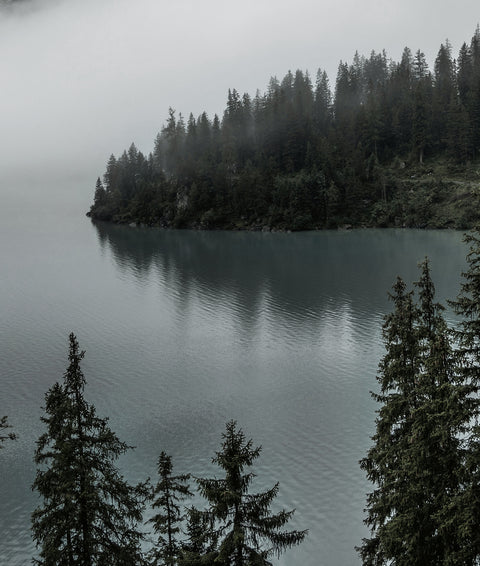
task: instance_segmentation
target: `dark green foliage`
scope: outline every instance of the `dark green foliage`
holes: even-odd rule
[[[4,434],[4,429],[11,428],[11,426],[8,422],[8,416],[4,416],[0,418],[0,448],[2,448],[2,445],[5,440],[13,440],[16,438],[15,434],[11,432],[7,433],[5,432]]]
[[[365,523],[371,528],[371,538],[365,539],[359,550],[364,565],[395,564],[401,566],[423,566],[445,564],[473,564],[472,555],[467,556],[467,537],[458,522],[457,511],[464,498],[467,473],[466,467],[468,442],[466,436],[478,402],[471,397],[472,389],[457,374],[456,360],[450,344],[450,335],[442,314],[443,307],[434,302],[434,289],[427,260],[421,265],[422,275],[417,285],[419,302],[414,301],[413,292],[407,292],[404,281],[398,279],[391,297],[394,304],[394,311],[386,317],[383,329],[386,352],[379,369],[380,393],[372,395],[380,404],[372,446],[360,465],[376,488],[367,496],[367,516]]]
[[[181,552],[179,560],[179,566],[205,566],[214,564],[218,565],[221,563],[214,561],[218,556],[217,545],[218,541],[218,537],[216,533],[212,531],[211,521],[207,514],[193,507],[187,510],[187,523],[185,532],[186,538],[181,545]]]
[[[448,41],[440,47],[432,75],[421,50],[414,55],[406,47],[399,64],[388,61],[385,53],[372,53],[368,59],[356,53],[352,64],[340,62],[333,98],[326,74],[319,70],[315,86],[304,71],[288,72],[281,82],[272,77],[265,94],[253,98],[234,89],[229,90],[222,122],[216,115],[212,122],[204,112],[197,119],[191,114],[187,122],[170,107],[166,124],[156,138],[153,155],[147,159],[133,146],[118,159],[110,157],[102,186],[98,181],[90,216],[99,219],[163,226],[206,228],[270,228],[309,229],[335,226],[346,221],[353,224],[409,224],[408,217],[398,218],[393,187],[386,175],[370,175],[372,155],[378,164],[377,170],[391,169],[395,159],[402,159],[404,164],[423,163],[426,158],[441,157],[458,164],[465,164],[477,155],[480,144],[480,34],[476,31],[469,47],[462,45],[456,67]],[[278,186],[292,185],[293,178],[296,186],[293,198],[278,197]],[[335,205],[325,203],[326,187],[336,187]],[[442,225],[440,219],[421,218],[419,225]],[[376,214],[380,207],[386,213]]]
[[[265,93],[256,92],[255,98],[230,88],[222,121],[216,116],[211,121],[205,112],[196,119],[191,113],[187,122],[171,108],[165,125],[155,140],[153,154],[147,158],[132,145],[120,158],[110,157],[103,182],[97,181],[93,206],[88,214],[95,219],[166,227],[306,230],[337,226],[346,223],[354,225],[414,225],[443,227],[447,224],[463,228],[479,220],[479,215],[471,205],[465,215],[449,203],[456,195],[447,195],[440,202],[446,210],[441,216],[416,214],[414,219],[405,211],[411,204],[408,190],[396,191],[395,180],[400,179],[401,184],[415,174],[417,164],[423,169],[425,160],[442,159],[448,164],[464,167],[478,156],[480,149],[480,33],[477,28],[469,46],[463,44],[456,65],[448,41],[441,45],[431,74],[424,54],[419,50],[414,54],[406,47],[399,63],[389,61],[385,52],[373,52],[368,59],[356,53],[351,64],[340,62],[333,97],[326,72],[319,70],[314,85],[306,71],[288,72],[282,80],[272,78]],[[372,159],[377,163],[376,172],[388,171],[390,175],[372,175]],[[332,187],[336,188],[334,201],[326,197]],[[404,163],[405,175],[394,164],[399,162]],[[423,208],[431,208],[426,198]]]
[[[480,489],[480,430],[478,423],[480,404],[478,393],[480,386],[480,232],[476,229],[466,235],[464,239],[470,246],[469,252],[467,256],[468,268],[463,274],[463,280],[460,293],[456,300],[450,302],[456,313],[462,317],[459,329],[455,333],[457,348],[456,353],[460,374],[466,387],[470,387],[471,395],[473,428],[469,436],[469,441],[467,459],[467,474],[463,496],[455,500],[452,504],[451,514],[455,516],[455,522],[464,535],[463,555],[476,557],[480,556]]]
[[[160,511],[149,520],[153,524],[154,530],[158,537],[156,544],[150,555],[152,566],[163,565],[172,566],[176,564],[180,552],[180,548],[177,538],[183,517],[179,503],[192,494],[187,483],[189,475],[172,476],[172,458],[162,451],[158,461],[158,470],[159,480],[154,489],[152,507]]]
[[[301,542],[306,537],[306,531],[286,531],[282,529],[293,515],[293,511],[281,511],[273,515],[270,508],[279,490],[278,483],[266,492],[254,494],[248,493],[255,474],[244,471],[251,467],[260,454],[261,447],[253,447],[252,440],[246,441],[243,431],[238,429],[235,421],[229,421],[226,426],[221,451],[217,452],[213,460],[225,474],[224,479],[197,479],[200,492],[209,503],[209,509],[204,513],[212,526],[212,532],[219,540],[218,555],[215,560],[215,564],[238,566],[264,566],[270,564],[268,559],[272,555],[279,555],[288,548]]]
[[[467,257],[468,267],[467,271],[462,274],[463,280],[460,293],[456,300],[450,302],[456,313],[462,316],[460,329],[456,334],[458,344],[457,353],[464,377],[476,386],[480,385],[480,233],[478,229],[465,235],[464,240],[470,247]]]
[[[137,529],[137,523],[142,519],[142,501],[147,495],[145,485],[130,486],[122,477],[114,465],[115,460],[129,448],[125,443],[121,442],[108,426],[107,419],[101,419],[96,414],[95,407],[84,399],[85,378],[79,365],[85,353],[80,351],[76,336],[69,334],[69,364],[62,383],[56,383],[47,393],[45,399],[45,416],[41,418],[48,430],[38,439],[35,457],[37,472],[32,488],[38,492],[44,502],[32,513],[32,530],[34,539],[40,550],[40,557],[35,563],[47,566],[129,566],[143,563],[140,547],[142,536]]]
[[[192,494],[187,483],[190,475],[173,475],[172,459],[162,451],[158,461],[159,480],[153,488],[146,483],[132,487],[123,479],[114,465],[115,460],[129,449],[108,427],[107,420],[97,417],[95,408],[84,399],[86,381],[80,366],[84,356],[73,333],[69,335],[69,363],[62,383],[55,383],[45,395],[45,415],[41,419],[48,429],[38,440],[35,455],[37,470],[32,489],[36,490],[43,500],[32,514],[32,535],[40,551],[33,563],[45,566],[268,566],[271,554],[277,555],[304,539],[307,531],[284,531],[284,527],[294,512],[271,513],[270,507],[278,492],[278,482],[271,490],[253,495],[248,491],[254,474],[244,472],[260,455],[260,447],[253,448],[251,439],[247,442],[242,431],[237,429],[234,421],[227,422],[222,449],[213,460],[225,473],[225,479],[197,479],[198,487],[211,506],[206,511],[183,507],[182,502]],[[144,535],[137,528],[147,498],[156,512],[149,521],[158,537],[147,556],[141,550]],[[7,417],[0,418],[0,429],[8,428]],[[1,442],[15,436],[0,436]]]

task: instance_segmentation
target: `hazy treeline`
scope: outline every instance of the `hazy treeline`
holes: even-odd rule
[[[257,92],[254,97],[229,89],[226,108],[221,119],[216,115],[211,120],[205,112],[196,119],[191,113],[187,120],[170,108],[167,121],[155,140],[153,152],[146,157],[133,145],[119,157],[111,156],[102,180],[98,179],[90,215],[97,219],[165,226],[211,228],[257,228],[266,227],[298,229],[329,227],[344,223],[389,224],[400,212],[392,209],[396,202],[401,209],[412,188],[398,181],[423,165],[425,159],[438,158],[449,164],[451,171],[462,169],[477,158],[480,147],[480,30],[478,26],[469,44],[464,43],[455,59],[448,41],[441,45],[432,71],[428,67],[424,54],[405,48],[400,62],[391,61],[385,53],[372,53],[368,58],[356,54],[351,64],[340,62],[333,94],[326,73],[319,69],[314,82],[306,71],[288,72],[281,81],[271,78],[265,93]],[[433,194],[424,197],[442,199],[449,195]],[[422,220],[404,220],[408,225]]]

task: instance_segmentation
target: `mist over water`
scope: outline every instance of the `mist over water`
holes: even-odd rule
[[[170,3],[147,0],[24,0],[0,4],[0,69],[2,80],[0,119],[2,126],[1,177],[16,178],[19,171],[39,174],[63,172],[89,174],[92,191],[97,176],[102,174],[110,154],[118,155],[133,142],[146,154],[153,149],[153,141],[167,118],[170,105],[187,119],[190,112],[197,117],[205,110],[212,119],[215,113],[222,117],[229,87],[255,96],[257,89],[264,93],[271,76],[283,77],[290,70],[302,69],[309,72],[313,82],[319,68],[327,71],[333,91],[339,61],[351,61],[355,52],[366,55],[385,49],[390,58],[399,62],[404,46],[424,51],[431,68],[441,43],[449,37],[455,56],[463,42],[470,40],[478,20],[478,6],[475,0],[465,0],[452,19],[450,3],[396,1],[380,8],[376,0],[360,3],[350,0],[330,5],[307,0],[279,4],[270,0],[246,0],[241,6],[219,0],[208,0],[201,3],[185,0]]]
[[[385,231],[263,234],[167,232],[92,224],[84,215],[93,197],[94,185],[111,153],[118,155],[133,142],[147,154],[171,106],[184,114],[223,113],[228,87],[251,93],[264,89],[271,75],[283,76],[288,70],[326,68],[333,86],[339,60],[350,60],[356,50],[366,54],[384,48],[397,61],[405,45],[424,50],[432,62],[441,41],[449,37],[455,50],[472,35],[478,13],[477,2],[466,0],[452,21],[449,4],[407,1],[390,3],[383,13],[374,0],[361,4],[352,0],[333,6],[307,0],[285,5],[249,0],[238,6],[218,0],[160,3],[156,0],[28,0],[0,5],[1,141],[0,165],[0,415],[7,414],[19,439],[0,450],[0,563],[15,566],[29,565],[35,551],[30,534],[30,514],[39,501],[30,488],[35,474],[33,459],[35,442],[43,431],[40,419],[45,391],[64,375],[68,333],[74,331],[86,353],[83,368],[88,382],[86,396],[123,440],[137,448],[118,463],[131,482],[154,476],[159,451],[169,452],[179,473],[216,474],[211,462],[227,420],[234,418],[263,450],[256,469],[258,490],[280,481],[279,507],[298,508],[291,528],[311,529],[307,541],[281,558],[279,565],[346,566],[359,564],[353,548],[365,533],[362,522],[367,484],[357,464],[370,444],[375,408],[369,394],[382,352],[381,319],[390,307],[386,294],[399,273],[410,283],[418,277],[416,265],[428,253],[440,300],[456,296],[465,253],[460,234],[451,232]]]

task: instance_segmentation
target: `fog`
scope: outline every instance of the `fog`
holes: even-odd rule
[[[423,0],[364,1],[300,0],[287,2],[268,0],[245,0],[241,3],[227,0],[178,0],[174,3],[160,0],[25,0],[0,6],[0,72],[2,76],[0,114],[2,140],[0,168],[0,180],[64,173],[84,176],[93,185],[111,153],[118,155],[134,141],[141,151],[149,152],[171,106],[186,116],[191,112],[197,117],[204,109],[211,116],[223,113],[228,87],[254,95],[257,88],[263,92],[271,76],[282,78],[288,70],[308,70],[313,79],[318,68],[326,69],[333,88],[339,60],[350,61],[356,50],[365,55],[386,49],[388,57],[398,61],[405,46],[424,51],[431,66],[441,43],[449,38],[455,57],[463,41],[470,41],[478,20],[478,0],[449,1]]]

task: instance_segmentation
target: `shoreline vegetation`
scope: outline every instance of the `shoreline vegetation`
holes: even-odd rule
[[[210,119],[204,111],[197,119],[191,113],[187,120],[172,108],[148,155],[141,153],[133,143],[120,157],[110,156],[102,179],[97,180],[93,203],[87,215],[94,220],[168,228],[293,231],[345,227],[405,227],[470,229],[480,221],[480,29],[478,25],[470,42],[464,43],[455,59],[448,41],[441,45],[431,71],[422,52],[405,48],[400,63],[389,59],[385,51],[365,57],[356,53],[351,64],[340,62],[333,92],[327,74],[320,69],[314,82],[306,71],[288,72],[281,81],[272,76],[265,93],[252,96],[229,89],[224,116]]]

